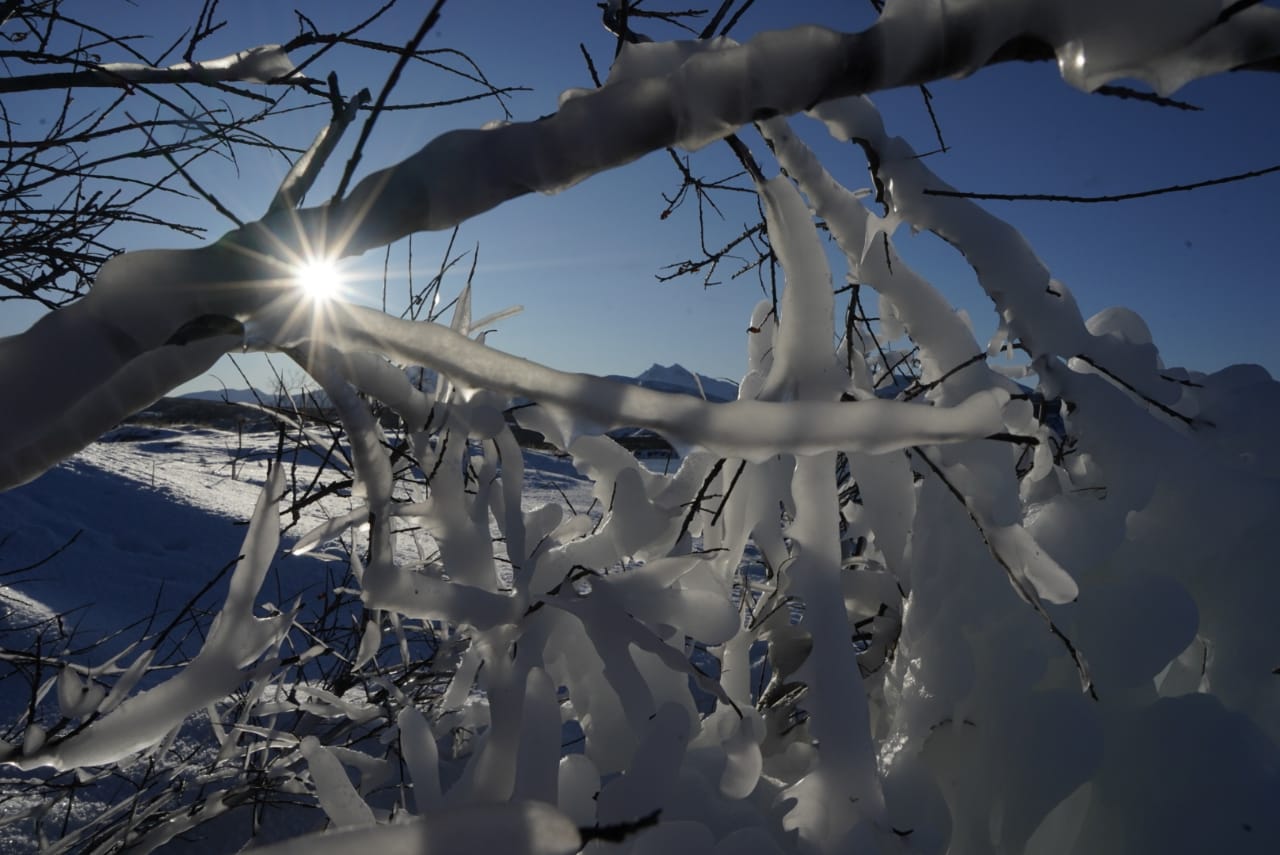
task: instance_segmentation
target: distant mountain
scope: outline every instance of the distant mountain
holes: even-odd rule
[[[609,375],[608,379],[659,391],[688,394],[697,397],[705,397],[709,401],[722,402],[736,400],[738,393],[737,385],[729,381],[716,379],[703,375],[696,375],[688,369],[678,364],[667,366],[655,364],[636,377]]]
[[[180,399],[237,403],[245,403],[261,401],[268,404],[272,403],[272,396],[264,392],[251,389],[219,389],[217,390],[206,390],[188,393],[178,396]]]
[[[187,400],[233,403],[261,403],[268,406],[290,406],[288,397],[278,396],[261,390],[247,389],[218,389],[193,392],[176,397]],[[313,398],[323,407],[328,400],[323,390],[315,389],[305,396],[307,404]],[[292,395],[294,402],[300,406],[304,405],[304,395],[296,392]]]
[[[185,394],[177,397],[188,400],[211,401],[231,403],[262,403],[269,406],[290,407],[290,402],[288,396],[279,396],[265,391],[245,388],[205,390]],[[417,366],[405,369],[406,376],[415,387],[427,392],[434,390],[438,379],[437,373],[431,369]],[[292,394],[294,403],[300,406],[313,400],[323,407],[328,405],[328,396],[322,389],[314,388],[303,394],[293,389]]]
[[[659,391],[687,394],[717,402],[737,400],[737,385],[729,381],[698,375],[678,364],[667,366],[654,364],[638,376],[609,375],[606,379]],[[260,401],[269,406],[289,406],[287,399],[277,401],[275,395],[259,390],[238,388],[197,391],[179,396],[183,400],[240,403],[254,403]],[[427,369],[415,368],[408,371],[411,382],[429,391],[434,388],[437,378],[435,372]],[[323,405],[327,399],[322,390],[313,390],[312,395]],[[301,404],[301,397],[295,394],[295,402]]]

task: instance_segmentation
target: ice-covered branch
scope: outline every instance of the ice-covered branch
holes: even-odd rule
[[[23,416],[0,422],[0,489],[23,483],[81,448],[129,414],[143,408],[179,384],[198,376],[243,340],[212,325],[202,333],[191,333],[193,320],[223,318],[223,330],[234,329],[236,318],[247,317],[275,300],[298,301],[303,298],[292,285],[288,259],[299,255],[275,235],[292,231],[283,225],[273,230],[264,221],[241,228],[212,245],[194,250],[141,251],[116,257],[104,265],[91,292],[80,301],[42,318],[23,334],[0,338],[0,388],[5,392],[5,404]],[[287,211],[269,221],[287,222],[293,212]]]
[[[953,407],[941,408],[879,400],[851,402],[821,401],[784,402],[743,401],[715,404],[685,395],[659,392],[584,374],[562,372],[484,346],[440,325],[406,322],[362,307],[344,306],[327,322],[323,341],[344,352],[375,351],[405,363],[429,365],[459,384],[527,397],[598,427],[643,426],[677,440],[698,444],[720,455],[757,461],[779,453],[811,454],[840,449],[883,453],[921,443],[934,444],[979,439],[1001,430],[1001,409],[1008,395],[994,390],[980,393]],[[292,341],[288,327],[273,326],[265,318],[249,331],[283,347],[305,351],[312,326],[296,322],[298,339]],[[291,321],[277,314],[274,319],[285,325]]]
[[[244,50],[228,56],[201,62],[185,62],[165,67],[158,67],[129,62],[107,63],[91,66],[77,71],[15,76],[0,78],[0,93],[92,87],[125,88],[139,84],[225,83],[238,82],[263,84],[281,82],[298,84],[311,82],[308,78],[294,74],[294,65],[280,45],[263,45]]]
[[[701,147],[761,118],[796,113],[832,99],[968,74],[997,61],[1056,58],[1066,80],[1088,90],[1121,76],[1141,77],[1165,92],[1195,78],[1280,57],[1280,10],[1256,6],[1216,25],[1221,5],[1215,0],[1169,5],[1149,2],[1065,4],[1016,0],[958,5],[910,0],[893,4],[875,25],[860,33],[844,34],[814,26],[761,34],[741,46],[723,38],[699,43],[626,45],[605,87],[566,93],[557,113],[534,122],[508,124],[487,130],[457,130],[442,135],[401,163],[366,177],[341,207],[340,219],[350,234],[348,252],[357,253],[417,231],[446,229],[507,200],[533,191],[552,192],[666,146]]]
[[[244,670],[281,639],[293,621],[290,613],[261,619],[254,616],[254,602],[280,541],[277,503],[284,487],[279,468],[265,482],[246,535],[239,563],[231,579],[226,599],[199,654],[182,671],[165,682],[124,700],[121,704],[62,741],[41,746],[5,761],[20,769],[51,768],[58,770],[108,764],[155,745],[192,713],[227,695],[251,676],[252,670]]]

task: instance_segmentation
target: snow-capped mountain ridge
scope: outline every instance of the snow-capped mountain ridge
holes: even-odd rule
[[[698,374],[677,363],[667,366],[655,363],[635,378],[613,375],[606,378],[660,391],[684,393],[720,402],[736,400],[738,392],[737,385],[729,381]]]

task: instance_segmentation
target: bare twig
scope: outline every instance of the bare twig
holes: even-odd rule
[[[369,101],[370,92],[363,88],[351,101],[344,101],[340,95],[336,74],[330,74],[328,79],[329,95],[333,110],[331,121],[325,129],[321,130],[306,153],[296,161],[283,181],[268,209],[268,216],[280,210],[292,208],[300,204],[360,107]]]
[[[1078,353],[1074,358],[1078,359],[1087,364],[1123,388],[1131,394],[1168,416],[1177,420],[1190,427],[1200,424],[1212,427],[1214,423],[1206,421],[1194,419],[1176,411],[1149,396],[1142,393],[1132,385],[1088,356]]]
[[[1200,112],[1202,108],[1187,102],[1158,95],[1154,93],[1141,91],[1120,85],[1109,84],[1101,86],[1094,90],[1095,94],[1131,100],[1135,100],[1160,106],[1191,112]]]
[[[923,194],[944,197],[1002,201],[1034,201],[1084,203],[1105,203],[1126,201],[1194,190],[1257,178],[1280,171],[1280,163],[1265,168],[1192,183],[1175,185],[1128,193],[1093,196],[1082,196],[1059,194],[1027,194],[983,193],[942,189],[924,188]]]
[[[158,144],[148,127],[146,123],[134,120],[139,128],[147,137],[152,146],[158,150],[160,154],[184,179],[191,188],[214,207],[218,212],[231,221],[238,227],[244,227],[244,221],[232,212],[213,194],[202,186],[186,169],[184,165],[179,163],[168,150]],[[133,120],[132,116],[126,111],[126,116]]]
[[[1098,696],[1085,660],[1070,638],[1058,626],[1041,603],[1037,594],[1014,570],[1009,563],[992,544],[978,515],[968,499],[950,480],[941,469],[921,447],[913,447],[911,451],[922,460],[963,507],[974,525],[991,555],[1003,570],[1021,599],[1028,603],[1045,624],[1053,635],[1061,641],[1075,665],[1083,689],[1096,701]]]
[[[83,529],[78,529],[69,539],[49,553],[36,561],[21,567],[8,570],[0,573],[0,578],[8,577],[24,573],[37,568],[47,563],[73,545],[83,532]]]
[[[373,106],[371,114],[364,124],[354,150],[347,164],[333,197],[336,202],[344,196],[362,156],[363,150],[377,120],[385,106],[388,98],[397,83],[403,71],[423,40],[439,19],[445,0],[437,0],[424,18],[415,34],[411,37],[386,80]]]

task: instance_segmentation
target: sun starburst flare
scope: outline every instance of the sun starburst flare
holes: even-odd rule
[[[325,302],[338,296],[343,283],[343,276],[336,263],[332,259],[319,258],[306,261],[299,265],[294,278],[299,286],[308,297],[317,302]]]

